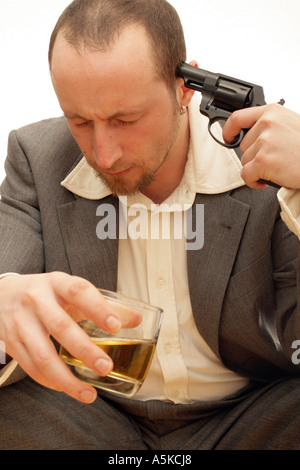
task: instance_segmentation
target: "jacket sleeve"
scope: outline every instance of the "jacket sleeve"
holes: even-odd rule
[[[28,160],[19,143],[17,137],[17,132],[13,131],[9,136],[8,153],[5,165],[6,176],[1,186],[0,217],[0,232],[1,236],[0,251],[0,274],[7,272],[25,273],[44,272],[44,266],[43,243],[38,199],[36,194],[34,180]]]
[[[7,364],[7,365],[0,370],[0,388],[11,384],[22,379],[26,376],[26,374],[19,365],[17,361],[13,359]]]

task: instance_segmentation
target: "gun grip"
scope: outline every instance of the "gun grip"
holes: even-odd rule
[[[282,187],[278,185],[277,184],[272,182],[272,181],[265,180],[263,179],[259,179],[258,182],[261,183],[266,184],[275,188],[279,189]]]

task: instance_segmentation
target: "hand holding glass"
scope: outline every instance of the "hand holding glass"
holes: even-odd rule
[[[98,289],[108,302],[109,302],[121,319],[125,315],[128,308],[140,312],[142,317],[141,322],[136,328],[124,328],[120,330],[114,335],[108,333],[98,327],[89,319],[82,320],[78,323],[89,336],[94,343],[105,351],[106,354],[110,356],[114,364],[113,370],[107,376],[102,377],[92,370],[86,367],[84,363],[73,356],[61,345],[60,356],[69,366],[76,377],[85,382],[95,387],[129,397],[134,395],[139,389],[144,381],[150,366],[155,350],[162,319],[162,310],[144,302],[124,296],[114,292]]]

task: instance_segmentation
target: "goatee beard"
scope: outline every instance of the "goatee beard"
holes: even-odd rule
[[[114,196],[130,196],[138,193],[143,191],[153,182],[155,178],[155,174],[144,174],[142,178],[130,187],[130,184],[124,184],[121,178],[116,177],[113,181],[107,179],[100,173],[94,169],[94,172],[97,178],[99,178],[110,190]]]

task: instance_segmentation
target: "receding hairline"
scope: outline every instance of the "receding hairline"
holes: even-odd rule
[[[119,39],[121,38],[122,34],[131,29],[136,30],[136,33],[140,31],[144,34],[148,41],[149,51],[150,56],[152,59],[151,63],[148,60],[147,64],[153,73],[153,79],[159,81],[163,79],[159,74],[155,62],[155,53],[151,37],[148,33],[144,25],[140,23],[136,22],[131,24],[126,25],[115,34],[114,37],[106,47],[97,46],[97,44],[92,45],[88,44],[83,40],[79,41],[74,44],[73,41],[69,41],[67,37],[67,32],[64,27],[59,31],[56,37],[55,42],[53,46],[53,52],[54,52],[56,42],[62,40],[66,43],[77,52],[79,56],[84,56],[85,54],[94,53],[100,52],[101,53],[113,52],[114,46],[117,45]],[[52,74],[52,67],[50,67],[50,71]],[[54,54],[52,53],[52,60]]]

